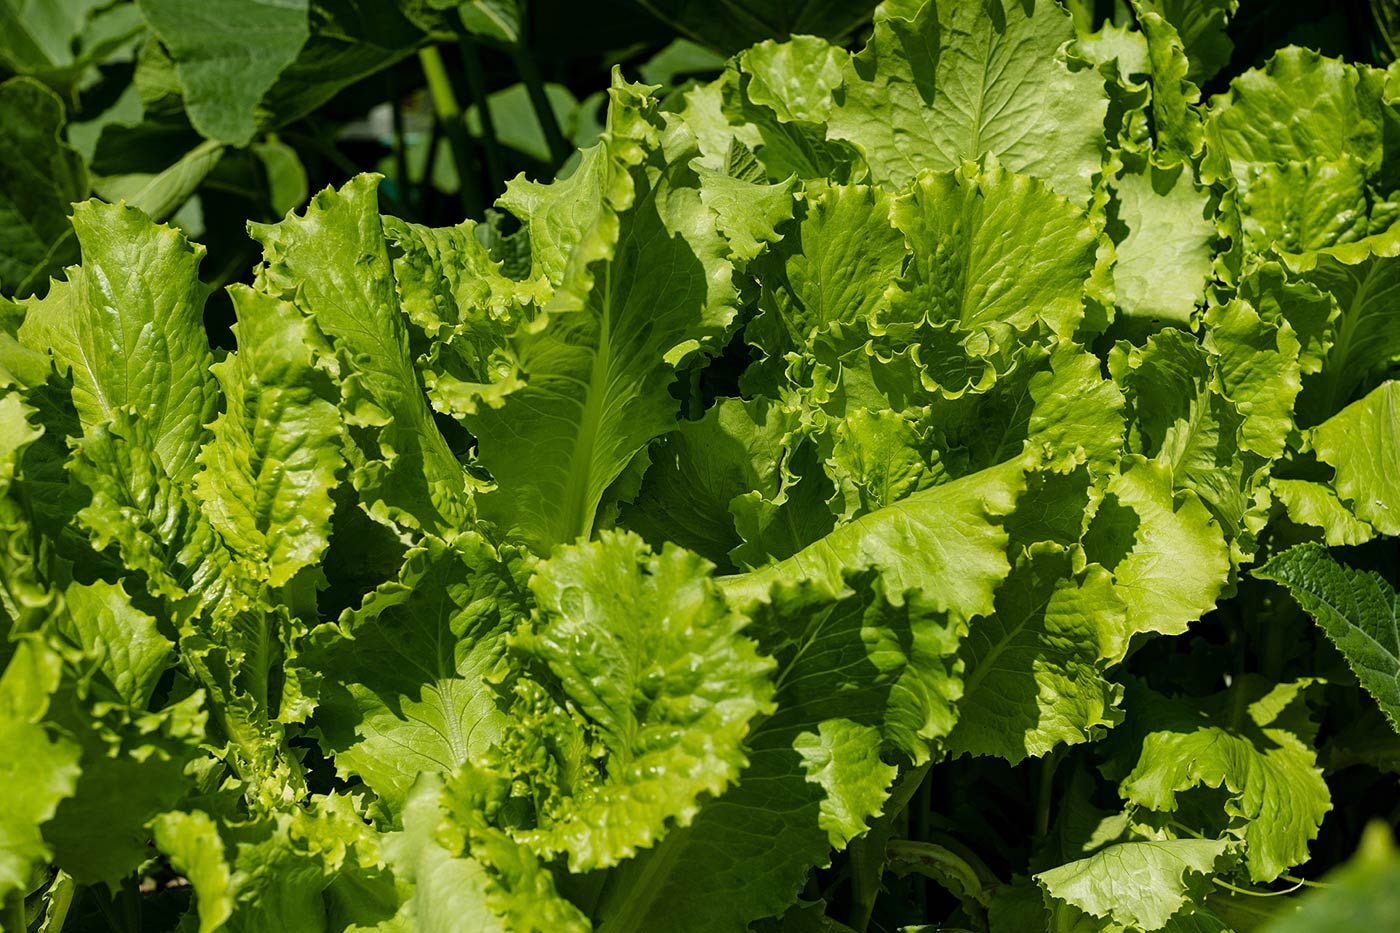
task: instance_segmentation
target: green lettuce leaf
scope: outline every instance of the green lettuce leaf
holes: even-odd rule
[[[505,351],[510,333],[529,317],[528,307],[547,300],[551,289],[544,276],[516,281],[506,276],[504,265],[493,258],[479,238],[485,229],[470,220],[451,228],[431,228],[386,216],[383,221],[392,256],[395,280],[402,309],[427,340],[426,349],[417,355],[416,363],[434,409],[457,417],[472,409],[478,395],[502,396],[518,387]],[[416,353],[420,341],[410,339]]]
[[[1400,358],[1400,320],[1390,312],[1390,299],[1400,284],[1400,228],[1353,243],[1297,255],[1284,255],[1284,262],[1295,275],[1331,296],[1335,315],[1324,339],[1328,344],[1320,374],[1304,376],[1303,389],[1298,401],[1299,426],[1311,427],[1321,422],[1381,382],[1386,368]]]
[[[1218,526],[1201,500],[1190,491],[1173,492],[1170,467],[1135,454],[1124,458],[1122,471],[1111,480],[1084,539],[1087,558],[1109,569],[1127,606],[1128,631],[1179,634],[1213,607],[1225,586],[1230,567],[1230,552]]]
[[[1336,471],[1333,486],[1355,516],[1382,534],[1400,535],[1400,428],[1400,381],[1390,380],[1310,431],[1310,439],[1318,459],[1334,467]]]
[[[61,802],[74,794],[80,772],[81,746],[44,723],[51,699],[59,683],[62,664],[60,657],[35,639],[20,640],[0,678],[0,775],[11,790],[9,802],[0,818],[0,897],[9,898],[13,892],[23,896],[30,891],[34,869],[47,864],[53,851],[40,831],[53,816]]]
[[[144,419],[138,419],[130,409],[115,409],[109,423],[92,429],[83,439],[80,450],[65,464],[73,477],[91,493],[91,500],[75,516],[98,553],[114,546],[128,571],[146,575],[148,590],[178,604],[192,599],[196,607],[217,607],[225,614],[237,612],[247,604],[241,581],[249,574],[246,568],[235,565],[212,526],[204,518],[190,488],[169,479],[156,459],[158,450]]]
[[[772,357],[781,359],[786,351],[804,349],[820,339],[845,349],[858,342],[876,310],[884,303],[884,287],[900,274],[906,253],[900,234],[892,224],[893,199],[884,189],[862,185],[836,185],[820,183],[809,186],[803,212],[792,230],[770,255],[769,274],[764,275],[759,318],[749,327],[745,337]]]
[[[132,605],[131,598],[121,585],[98,580],[88,584],[70,583],[64,594],[65,612],[56,614],[53,620],[54,630],[63,635],[92,660],[122,701],[135,710],[146,709],[160,677],[172,660],[175,645],[161,633],[156,619]]]
[[[1058,334],[1073,334],[1083,317],[1084,288],[1096,265],[1097,235],[1084,213],[1036,179],[1007,172],[991,154],[977,163],[967,162],[950,172],[920,174],[907,193],[896,200],[891,213],[894,225],[904,234],[913,256],[890,299],[889,324],[913,323],[926,315],[929,321],[953,320],[970,329],[995,321],[1023,329],[1040,320]]]
[[[265,569],[268,584],[281,587],[302,569],[316,562],[327,547],[332,509],[331,493],[344,462],[340,452],[340,422],[335,388],[317,367],[317,351],[328,357],[331,350],[294,306],[243,286],[230,290],[239,321],[233,326],[240,348],[212,369],[224,391],[225,409],[210,426],[212,435],[198,456],[202,469],[195,479],[195,492],[210,523],[216,528],[225,543],[251,564]]]
[[[596,919],[603,928],[638,932],[663,926],[685,931],[743,928],[757,918],[779,913],[793,902],[811,867],[827,864],[832,848],[839,850],[867,831],[869,821],[881,813],[896,769],[882,761],[882,747],[893,747],[913,759],[926,756],[953,723],[952,705],[960,693],[956,645],[963,628],[912,593],[895,605],[877,575],[868,572],[846,576],[848,587],[834,598],[818,584],[777,585],[754,614],[753,634],[778,663],[776,711],[757,726],[747,743],[750,762],[733,788],[704,806],[691,826],[672,832],[653,850],[616,870],[617,891],[600,906]]]
[[[651,461],[635,499],[622,507],[618,523],[640,534],[655,550],[668,540],[693,550],[727,571],[738,569],[730,555],[744,543],[735,514],[745,512],[750,531],[758,530],[758,511],[781,512],[784,521],[776,524],[784,528],[811,528],[793,538],[785,556],[830,531],[834,520],[817,495],[815,509],[811,508],[813,496],[793,496],[791,487],[798,484],[815,486],[817,477],[803,479],[788,465],[796,456],[796,448],[805,442],[799,414],[761,396],[751,400],[723,398],[698,421],[688,421],[659,440],[648,453]],[[765,541],[772,548],[774,534]]]
[[[1129,437],[1130,447],[1166,467],[1175,489],[1193,491],[1209,509],[1228,541],[1242,554],[1252,553],[1252,537],[1263,525],[1263,516],[1248,515],[1254,506],[1253,496],[1264,462],[1239,447],[1246,418],[1218,388],[1212,357],[1195,339],[1174,328],[1150,338],[1145,346],[1125,351],[1123,344],[1110,353],[1109,367],[1124,390],[1134,417]]]
[[[672,545],[653,555],[638,536],[604,531],[598,541],[559,550],[530,580],[538,605],[538,616],[512,639],[512,651],[544,665],[557,681],[559,702],[551,709],[522,692],[521,699],[546,717],[557,734],[586,749],[572,769],[522,775],[516,780],[534,788],[537,827],[517,834],[544,855],[565,854],[573,871],[612,865],[657,842],[672,825],[684,827],[696,819],[702,794],[718,796],[748,763],[744,745],[754,717],[772,711],[771,660],[760,655],[752,641],[741,633],[748,620],[728,609],[709,576],[710,564]],[[502,747],[508,761],[534,769],[529,753],[542,758],[549,748],[544,735],[525,736],[526,724],[511,724]]]
[[[352,481],[370,515],[393,526],[419,529],[444,535],[464,526],[472,512],[464,471],[435,424],[410,355],[407,326],[399,312],[393,271],[377,206],[377,178],[361,174],[337,192],[326,190],[314,196],[303,217],[291,216],[276,225],[251,224],[250,233],[263,244],[264,256],[256,275],[255,288],[295,305],[329,338],[337,351],[342,413],[357,442],[347,451]]]
[[[183,771],[199,755],[207,718],[204,695],[198,690],[154,712],[100,700],[95,693],[83,697],[81,683],[59,691],[49,712],[49,720],[62,727],[82,750],[81,771],[72,796],[62,801],[44,831],[45,840],[53,847],[55,860],[80,883],[117,885],[148,857],[150,836],[146,823],[172,806],[189,791]]]
[[[153,836],[158,849],[169,857],[173,866],[188,879],[195,892],[198,921],[197,933],[211,933],[222,928],[234,912],[232,872],[225,860],[225,847],[217,823],[206,813],[199,810],[188,811],[173,811],[159,815],[152,822]]]
[[[1189,165],[1180,163],[1161,165],[1149,158],[1133,170],[1126,169],[1111,182],[1114,195],[1109,230],[1115,241],[1114,287],[1118,306],[1126,315],[1186,327],[1204,296],[1206,283],[1211,277],[1215,248],[1214,198],[1195,184]]]
[[[312,635],[316,645],[304,663],[313,669],[337,672],[322,687],[315,719],[323,747],[344,777],[358,777],[397,811],[420,772],[450,774],[500,741],[507,723],[486,683],[506,670],[505,636],[521,619],[526,607],[516,576],[518,569],[508,554],[497,554],[480,538],[465,534],[449,545],[430,537],[408,554],[397,580],[384,583],[333,626],[324,626]]]
[[[765,41],[739,54],[716,83],[688,95],[687,122],[697,126],[698,141],[709,165],[734,176],[778,181],[792,177],[846,183],[864,179],[868,172],[858,149],[847,141],[830,138],[826,123],[835,107],[835,94],[843,81],[850,53],[815,37],[798,35],[783,43]]]
[[[1301,386],[1300,342],[1296,333],[1286,320],[1267,322],[1249,302],[1238,300],[1208,307],[1205,317],[1206,330],[1203,343],[1214,355],[1215,369],[1225,394],[1244,417],[1239,432],[1240,448],[1270,460],[1277,458],[1283,451],[1293,424],[1293,406]]]
[[[945,479],[938,454],[927,434],[927,426],[896,412],[857,408],[836,425],[828,471],[835,481],[844,505],[841,510],[842,520],[876,511]]]
[[[1249,70],[1232,82],[1229,91],[1213,99],[1205,122],[1208,156],[1202,168],[1208,182],[1230,177],[1235,185],[1247,247],[1260,251],[1270,246],[1296,251],[1328,247],[1364,236],[1367,231],[1367,181],[1381,165],[1384,127],[1383,102],[1384,72],[1323,57],[1311,50],[1291,46],[1278,51],[1262,69]],[[1263,129],[1277,124],[1279,132]]]
[[[1063,46],[1076,37],[1071,18],[1058,5],[1044,0],[1021,4],[995,0],[988,5],[970,5],[949,0],[890,0],[877,10],[873,37],[863,51],[850,59],[845,86],[836,94],[837,106],[830,119],[831,135],[854,142],[865,152],[874,181],[899,188],[923,170],[948,171],[990,152],[1011,172],[1037,177],[1077,205],[1088,202],[1091,179],[1101,168],[1106,101],[1102,81],[1088,65],[1069,57]]]
[[[540,315],[514,335],[511,350],[520,385],[502,399],[486,397],[463,420],[478,440],[478,462],[490,471],[497,487],[483,498],[483,506],[504,531],[541,553],[591,532],[603,493],[648,442],[673,427],[680,407],[668,390],[678,362],[725,328],[733,315],[732,267],[726,244],[700,194],[700,178],[683,162],[663,158],[662,135],[679,145],[688,145],[675,127],[664,132],[652,101],[642,86],[618,83],[613,87],[608,129],[572,175],[549,186],[514,180],[502,202],[529,226],[534,265],[556,288]]]
[[[1329,790],[1316,763],[1315,750],[1291,728],[1292,705],[1300,702],[1300,682],[1272,685],[1250,678],[1237,681],[1230,690],[1197,704],[1167,699],[1144,689],[1129,691],[1130,728],[1142,737],[1136,765],[1121,783],[1120,792],[1130,804],[1188,821],[1205,813],[1204,835],[1231,835],[1243,840],[1243,861],[1253,882],[1270,882],[1289,868],[1308,860],[1308,842],[1316,837],[1324,815],[1332,808]],[[1219,788],[1223,803],[1194,803],[1190,793],[1199,788]]]
[[[487,873],[486,902],[502,919],[506,930],[527,930],[542,933],[558,930],[567,933],[588,933],[592,928],[585,916],[575,905],[561,897],[549,865],[532,849],[492,823],[501,816],[501,806],[508,801],[510,782],[506,775],[468,765],[450,779],[444,789],[444,802],[453,825],[462,835],[462,843],[439,830],[439,839],[448,838],[453,848],[460,848],[480,863]]]
[[[896,593],[917,588],[935,609],[961,621],[993,611],[992,593],[1010,569],[1005,552],[1008,536],[1001,526],[1024,488],[1030,460],[1010,461],[912,495],[878,511],[853,520],[789,558],[753,572],[721,579],[726,596],[734,605],[743,606],[765,599],[773,583],[810,580],[833,593],[840,591],[843,571],[879,567],[888,592]]]
[[[1105,917],[1132,929],[1152,931],[1164,928],[1172,917],[1186,905],[1197,885],[1195,876],[1212,874],[1217,862],[1229,848],[1229,841],[1198,839],[1148,840],[1115,843],[1086,858],[1039,873],[1034,877],[1048,895],[1068,903],[1095,917]]]
[[[1121,720],[1121,690],[1103,677],[1104,659],[1116,656],[1123,641],[1125,606],[1108,572],[1095,565],[1076,575],[1069,551],[1051,545],[1033,547],[997,590],[995,613],[973,621],[961,652],[965,667],[965,687],[957,724],[948,740],[951,754],[993,754],[1015,763],[1029,756],[1038,757],[1060,745],[1088,742]]]
[[[1188,79],[1200,86],[1229,62],[1234,46],[1226,30],[1239,4],[1239,0],[1135,0],[1134,6],[1137,11],[1156,13],[1172,25],[1179,36],[1189,63]]]
[[[1324,541],[1331,546],[1363,544],[1376,536],[1375,529],[1355,516],[1342,501],[1335,490],[1329,484],[1300,480],[1274,478],[1270,484],[1275,497],[1285,508],[1291,520],[1301,525],[1308,525],[1322,529]]]
[[[139,413],[158,468],[173,481],[185,481],[194,473],[206,423],[213,419],[220,393],[208,369],[213,361],[203,326],[203,308],[208,289],[199,279],[198,266],[205,250],[170,227],[156,225],[138,209],[92,201],[75,206],[73,221],[84,259],[67,282],[55,283],[44,299],[26,302],[26,316],[18,336],[24,345],[52,354],[60,369],[71,372],[73,402],[85,430],[110,422],[118,409],[130,407]]]
[[[1207,140],[1228,157],[1237,181],[1246,186],[1249,165],[1297,162],[1318,158],[1337,160],[1349,154],[1369,164],[1378,165],[1381,153],[1383,72],[1327,58],[1309,49],[1292,46],[1279,50],[1262,69],[1251,69],[1233,81],[1229,92],[1212,99],[1207,121]]]
[[[1260,166],[1251,174],[1248,187],[1240,192],[1241,219],[1247,242],[1258,250],[1268,247],[1291,252],[1304,252],[1359,240],[1368,233],[1366,165],[1358,158],[1349,154],[1335,160],[1316,158],[1305,161]]]

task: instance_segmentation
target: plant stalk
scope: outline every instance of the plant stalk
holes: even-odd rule
[[[16,933],[25,933],[28,927],[24,897],[21,893],[16,891],[11,893],[6,900],[4,929]]]
[[[407,206],[417,206],[410,204],[412,188],[406,150],[405,125],[401,95],[397,86],[398,82],[392,77],[392,69],[389,73],[389,88],[391,103],[391,111],[394,134],[393,155],[395,170],[395,188],[401,203]]]
[[[430,46],[419,50],[418,54],[421,68],[427,83],[437,119],[448,139],[459,176],[459,194],[462,210],[467,218],[479,218],[482,214],[482,206],[478,188],[478,177],[462,112],[437,46]]]
[[[480,141],[485,163],[486,172],[491,186],[490,193],[494,197],[497,193],[494,186],[503,182],[506,176],[503,156],[488,102],[487,82],[476,44],[469,36],[463,36],[459,41],[467,83],[480,120],[481,130]]]
[[[521,44],[511,45],[509,51],[528,93],[540,125],[544,133],[554,167],[559,169],[572,153],[572,148],[562,131],[547,95],[542,77],[533,59]]]

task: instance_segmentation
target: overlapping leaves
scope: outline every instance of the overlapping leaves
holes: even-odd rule
[[[1305,861],[1332,800],[1317,757],[1312,675],[1274,682],[1232,671],[1222,685],[1151,669],[1148,683],[1124,675],[1143,647],[1186,632],[1251,580],[1241,569],[1297,535],[1351,543],[1398,534],[1397,404],[1392,106],[1381,72],[1287,49],[1204,105],[1197,87],[1226,64],[1228,4],[1133,3],[1136,24],[1083,36],[1059,4],[890,0],[856,54],[811,36],[756,45],[668,110],[645,87],[614,79],[606,131],[565,178],[512,182],[502,203],[522,224],[531,267],[503,266],[470,222],[440,230],[382,217],[372,176],[318,194],[302,215],[252,229],[264,252],[250,285],[233,287],[238,350],[216,363],[202,335],[201,250],[127,206],[79,205],[73,221],[83,263],[0,320],[0,573],[6,642],[0,654],[0,759],[34,771],[0,823],[0,895],[11,906],[61,883],[116,886],[157,863],[189,880],[195,898],[182,928],[734,930],[785,912],[843,849],[856,890],[879,891],[886,846],[923,773],[954,758],[1043,759],[1044,824],[1001,891],[963,872],[962,907],[1100,929],[1227,929],[1202,894],[1207,882],[1267,884]],[[1383,580],[1338,568],[1316,544],[1275,557],[1259,574],[1293,589],[1392,720],[1397,700],[1393,591]],[[208,106],[221,75],[184,55],[185,107],[215,135],[244,139],[308,38],[263,51],[233,113]],[[1058,763],[1116,785],[1121,813],[1080,800],[1049,824]],[[208,37],[149,1],[153,25],[176,51]],[[263,4],[257,15],[301,21],[301,6]]]

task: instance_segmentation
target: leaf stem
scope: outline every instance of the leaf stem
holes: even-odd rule
[[[5,917],[4,929],[12,930],[16,933],[25,933],[28,928],[24,897],[22,893],[15,891],[6,898]]]
[[[467,134],[462,112],[437,46],[429,46],[419,50],[418,56],[438,121],[447,137],[454,156],[460,181],[459,195],[463,212],[468,218],[479,218],[482,213],[478,184],[478,174],[473,163],[470,140]]]
[[[1053,749],[1038,762],[1038,783],[1036,799],[1036,808],[1033,840],[1039,841],[1048,834],[1051,815],[1054,779],[1059,760],[1058,749]]]
[[[476,43],[470,36],[462,36],[459,41],[468,88],[479,117],[481,129],[480,139],[488,181],[491,186],[490,193],[493,197],[497,193],[494,186],[503,182],[506,176],[502,153],[488,101],[487,83]]]
[[[1211,878],[1212,883],[1235,894],[1257,897],[1266,897],[1281,896],[1291,894],[1300,889],[1306,882],[1301,879],[1290,887],[1279,891],[1260,891],[1243,888],[1217,878]]]
[[[848,852],[851,869],[851,895],[852,903],[847,923],[854,930],[863,933],[868,929],[878,895],[884,867],[885,849],[883,838],[873,840],[869,834],[851,841]]]
[[[572,147],[564,135],[546,93],[542,77],[533,59],[521,43],[514,43],[509,48],[509,52],[526,89],[547,142],[554,168],[562,166],[572,153]]]

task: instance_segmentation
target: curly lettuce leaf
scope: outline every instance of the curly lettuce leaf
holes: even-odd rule
[[[361,174],[337,191],[324,190],[313,197],[303,216],[291,215],[277,225],[251,224],[250,233],[263,245],[263,260],[256,273],[255,288],[298,307],[331,341],[337,352],[343,416],[357,442],[346,451],[351,463],[351,479],[369,514],[390,525],[445,535],[464,526],[472,513],[466,475],[435,423],[410,355],[407,326],[398,308],[397,292],[377,200],[377,177]]]
[[[316,364],[317,349],[328,356],[331,350],[294,306],[242,286],[231,290],[238,321],[233,327],[240,347],[212,369],[224,391],[225,409],[210,426],[211,437],[198,456],[202,469],[195,479],[195,491],[206,516],[228,546],[253,565],[264,568],[269,585],[282,586],[304,568],[315,563],[327,548],[333,507],[331,496],[344,461],[340,451],[340,421],[335,388]]]
[[[57,734],[45,723],[51,699],[59,683],[62,665],[60,657],[35,639],[24,639],[16,646],[0,678],[0,776],[12,791],[0,819],[0,897],[28,894],[34,869],[49,862],[53,850],[42,834],[43,825],[52,819],[60,803],[74,794],[80,773],[82,749],[72,738]]]
[[[529,227],[534,268],[554,285],[553,295],[537,317],[514,333],[510,347],[519,386],[502,397],[485,396],[462,417],[478,441],[478,462],[490,471],[496,488],[483,496],[483,507],[503,531],[541,553],[591,532],[604,492],[646,444],[674,426],[680,405],[667,389],[675,378],[675,365],[725,329],[734,314],[733,268],[727,245],[701,195],[701,181],[686,160],[666,158],[662,146],[693,146],[676,124],[665,127],[644,87],[616,81],[607,130],[571,176],[548,185],[513,180],[502,203]]]
[[[336,672],[323,686],[315,719],[322,745],[343,777],[358,777],[397,811],[419,773],[452,773],[499,742],[507,723],[486,683],[507,670],[505,637],[525,613],[525,598],[516,579],[517,564],[474,536],[461,536],[451,545],[429,537],[407,556],[397,579],[383,584],[333,626],[324,626],[312,635],[317,645],[305,662],[310,668]]]
[[[1307,736],[1299,738],[1291,707],[1300,702],[1301,683],[1266,684],[1251,678],[1238,681],[1229,691],[1197,703],[1168,699],[1142,688],[1129,691],[1130,728],[1142,737],[1136,764],[1120,785],[1120,792],[1130,804],[1188,821],[1203,819],[1200,829],[1206,836],[1233,836],[1243,841],[1242,860],[1253,882],[1267,882],[1308,859],[1308,843],[1317,836],[1324,815],[1332,808],[1331,796]],[[1193,805],[1192,792],[1202,788],[1219,788],[1223,805]]]
[[[1101,170],[1106,99],[1101,78],[1086,64],[1070,58],[1064,46],[1076,37],[1071,17],[1055,3],[1041,0],[968,5],[951,0],[890,0],[877,9],[873,36],[863,51],[852,57],[830,121],[830,135],[856,143],[865,153],[874,181],[899,188],[923,170],[948,171],[990,152],[1010,171],[1039,178],[1074,203],[1088,202],[1092,177]]]
[[[571,771],[539,771],[516,780],[535,785],[536,827],[517,834],[544,855],[565,854],[574,872],[616,864],[697,818],[702,795],[719,796],[747,764],[746,741],[756,716],[772,712],[772,663],[742,631],[748,620],[729,609],[710,578],[711,564],[673,545],[653,554],[636,535],[604,532],[597,541],[560,550],[530,578],[539,614],[512,639],[512,652],[545,666],[556,681],[540,685],[557,692],[556,705],[532,703],[558,735],[587,749]],[[512,725],[502,749],[508,763],[535,768],[525,754],[548,755],[548,745],[519,725]]]
[[[992,611],[994,590],[1010,569],[1005,552],[1008,537],[1001,524],[1024,489],[1031,460],[1013,460],[911,495],[876,512],[856,518],[791,557],[753,572],[721,579],[728,600],[741,606],[764,600],[774,583],[810,580],[833,593],[841,591],[843,572],[878,566],[889,593],[918,589],[934,608],[962,621]]]
[[[1335,310],[1324,337],[1327,346],[1319,373],[1305,375],[1297,407],[1299,426],[1315,426],[1381,383],[1388,368],[1400,358],[1400,316],[1391,313],[1392,300],[1400,286],[1400,228],[1356,242],[1300,254],[1281,257],[1293,275],[1327,294]]]
[[[1127,606],[1128,631],[1179,634],[1213,607],[1226,586],[1230,568],[1230,551],[1219,527],[1202,501],[1192,491],[1173,491],[1170,466],[1133,454],[1124,458],[1121,471],[1109,481],[1103,501],[1099,504],[1083,543],[1088,559],[1109,569]]]
[[[808,186],[805,207],[791,231],[771,254],[769,274],[764,275],[759,317],[746,331],[746,338],[777,359],[790,349],[799,351],[821,340],[843,349],[859,343],[874,313],[884,304],[884,287],[900,273],[907,250],[892,222],[893,197],[881,187],[821,183]]]
[[[639,932],[662,926],[684,931],[742,928],[758,918],[779,913],[792,903],[812,867],[828,864],[832,849],[842,850],[882,812],[896,769],[884,761],[883,749],[892,748],[915,760],[923,760],[949,730],[961,684],[955,646],[964,628],[911,593],[895,605],[878,576],[870,571],[845,577],[847,588],[834,598],[818,584],[778,584],[754,614],[753,634],[777,662],[776,712],[759,724],[748,741],[750,763],[735,786],[703,808],[691,826],[671,833],[657,848],[618,869],[616,890],[600,907],[597,920],[608,929]]]
[[[1400,382],[1391,379],[1312,430],[1309,437],[1318,459],[1335,468],[1334,489],[1356,518],[1382,534],[1400,536],[1400,429]]]
[[[1215,203],[1211,193],[1196,184],[1189,164],[1179,162],[1161,165],[1151,158],[1126,168],[1111,181],[1114,198],[1110,209],[1109,230],[1115,242],[1114,288],[1118,307],[1128,316],[1147,320],[1152,324],[1189,325],[1212,274],[1217,232],[1214,220]]]
[[[961,652],[966,667],[964,696],[959,705],[959,719],[948,740],[951,754],[994,754],[1016,764],[1026,757],[1038,757],[1063,744],[1072,745],[1089,741],[1121,720],[1121,691],[1103,677],[1104,659],[1115,655],[1123,637],[1125,606],[1108,572],[1095,565],[1076,575],[1070,553],[1056,546],[1037,546],[1021,560],[997,590],[995,613],[973,621]]]
[[[155,712],[103,701],[95,695],[82,696],[82,684],[61,688],[47,714],[50,721],[61,727],[82,750],[81,771],[72,796],[62,801],[44,831],[45,840],[53,847],[55,858],[79,883],[117,885],[148,858],[150,834],[145,824],[177,802],[189,792],[185,769],[201,752],[207,718],[204,693],[195,691]]]
[[[1098,238],[1086,214],[1035,178],[1010,172],[991,154],[976,162],[966,162],[949,172],[921,173],[894,203],[891,214],[894,225],[904,234],[912,256],[897,284],[884,327],[892,328],[924,318],[932,322],[952,320],[969,329],[995,321],[1023,330],[1040,320],[1058,334],[1071,335],[1083,320],[1085,284],[1095,269]]]
[[[1093,916],[1107,918],[1132,929],[1152,932],[1163,928],[1198,893],[1200,876],[1213,874],[1216,863],[1229,849],[1229,841],[1200,839],[1150,839],[1114,843],[1083,859],[1042,872],[1033,877],[1048,895],[1080,909]]]
[[[1252,552],[1254,534],[1263,526],[1263,515],[1250,514],[1254,507],[1254,493],[1265,462],[1241,448],[1240,440],[1247,418],[1219,389],[1213,362],[1207,351],[1184,332],[1172,329],[1151,337],[1145,346],[1125,350],[1121,345],[1110,354],[1109,366],[1127,397],[1133,416],[1129,439],[1130,447],[1166,467],[1175,489],[1192,491],[1206,505],[1232,547],[1244,555]]]
[[[22,343],[41,352],[51,352],[60,369],[71,372],[73,402],[85,430],[111,422],[119,408],[139,411],[156,463],[164,475],[177,482],[186,480],[197,470],[196,459],[204,440],[204,425],[213,419],[219,400],[218,387],[208,369],[213,362],[203,324],[203,306],[209,289],[199,279],[198,266],[206,250],[169,226],[157,225],[138,209],[91,200],[75,206],[73,221],[84,259],[67,282],[56,282],[43,299],[30,299],[18,336]]]
[[[723,398],[698,421],[687,421],[658,441],[649,452],[650,463],[635,499],[622,507],[618,523],[642,535],[654,549],[669,540],[696,551],[726,571],[737,569],[734,558],[744,556],[737,549],[748,543],[748,551],[760,558],[777,550],[785,557],[829,532],[834,520],[822,501],[817,475],[804,479],[794,466],[801,446],[808,443],[799,413],[760,396],[751,400]],[[795,487],[816,487],[816,496]],[[790,533],[786,542],[776,541],[784,530]]]

